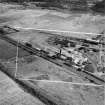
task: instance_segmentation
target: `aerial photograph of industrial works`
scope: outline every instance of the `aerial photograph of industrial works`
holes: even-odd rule
[[[0,0],[0,105],[105,105],[105,0]]]

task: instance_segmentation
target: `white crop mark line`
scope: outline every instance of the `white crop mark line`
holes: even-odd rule
[[[18,54],[19,56],[18,48],[19,50],[18,45],[19,41],[18,40],[17,44],[16,57],[16,67],[15,76],[15,78],[18,70]]]
[[[75,86],[75,84],[79,85],[83,85],[96,86],[100,87],[101,86],[103,87],[103,85],[99,85],[94,84],[90,83],[76,83],[78,82],[74,83],[76,82],[71,82],[59,81],[46,80],[36,80],[30,79],[26,79],[16,78],[20,80],[31,81],[44,82],[59,83],[63,83],[74,84]]]
[[[71,31],[67,31],[57,30],[53,30],[45,29],[41,29],[29,28],[17,27],[13,27],[17,29],[30,30],[34,30],[38,31],[36,30],[41,31],[54,32],[65,33],[63,34],[68,33],[69,35],[69,33],[82,34],[95,35],[102,35],[104,34],[93,33],[89,33],[85,32],[87,33],[83,32]]]

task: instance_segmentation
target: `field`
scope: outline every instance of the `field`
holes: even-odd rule
[[[9,77],[5,75],[5,74],[0,71],[0,82],[1,82],[5,81],[9,79]]]
[[[43,95],[45,95],[46,99],[51,97],[46,97],[48,93],[52,98],[59,100],[58,101],[63,104],[59,104],[61,105],[104,105],[105,103],[105,87],[100,85],[96,85],[92,83],[87,79],[72,72],[74,69],[71,67],[68,69],[63,68],[52,63],[42,58],[27,52],[26,51],[19,48],[18,51],[18,56],[17,55],[17,47],[1,39],[0,40],[0,62],[4,66],[6,67],[5,72],[7,72],[14,77],[22,81],[30,81],[33,85],[32,89],[33,88],[38,87],[38,88],[43,90],[44,91],[39,91],[40,94],[47,93]],[[104,33],[105,31],[105,16],[103,15],[88,13],[67,12],[48,9],[43,9],[39,7],[38,8],[36,7],[32,9],[31,6],[26,8],[22,5],[3,3],[0,3],[0,26],[5,25],[9,26],[9,27],[18,29],[20,31],[19,32],[7,34],[8,37],[12,38],[17,41],[20,41],[23,45],[27,42],[33,45],[31,46],[33,47],[43,49],[47,47],[54,48],[60,46],[55,46],[50,44],[49,45],[47,41],[52,37],[53,37],[57,36],[54,34],[58,34],[64,36],[71,36],[81,38],[87,38],[89,39],[96,36],[97,34]],[[20,85],[16,83],[12,80],[6,75],[4,73],[0,72],[0,105],[45,105],[42,101],[38,99],[38,95],[36,93],[36,97],[35,97],[28,93],[28,92],[27,88],[23,89]],[[87,65],[87,69],[93,72],[96,70],[95,73],[100,77],[104,79],[105,79],[105,75],[101,75],[97,73],[97,65],[99,61],[99,52],[93,53],[95,52],[88,51],[84,53],[86,53],[89,57],[88,57],[91,62],[92,67],[88,68],[88,66]],[[35,30],[38,29],[46,30],[43,33]],[[16,55],[18,58],[16,62]],[[2,69],[1,66],[0,69]],[[65,31],[63,32],[60,31]]]
[[[6,60],[13,58],[16,58],[17,51],[17,47],[13,46],[13,45],[8,43],[8,42],[5,41],[0,39],[0,59],[5,61]],[[20,49],[19,50],[19,56],[22,57],[20,56],[30,55],[28,53]]]
[[[22,8],[22,5],[15,5],[15,6],[11,4],[0,4],[1,11],[0,18],[1,25],[8,25],[11,27],[15,28],[20,29],[20,32],[16,33],[9,34],[8,36],[16,40],[18,40],[22,42],[28,42],[32,44],[34,48],[35,47],[39,47],[43,49],[46,46],[52,47],[53,46],[49,46],[47,42],[46,44],[46,40],[50,37],[50,34],[43,33],[39,33],[33,29],[39,29],[65,31],[85,32],[88,33],[96,33],[96,34],[100,33],[104,31],[105,21],[105,16],[98,15],[94,15],[90,13],[84,14],[86,13],[71,13],[73,12],[66,13],[54,10],[43,9],[39,8],[33,9],[26,8]],[[20,77],[20,73],[23,78],[29,78],[40,79],[44,78],[50,80],[65,80],[69,81],[68,78],[69,77],[65,78],[67,76],[62,76],[64,71],[60,74],[61,76],[57,76],[60,73],[56,73],[59,71],[57,70],[56,72],[54,67],[48,67],[48,62],[40,58],[37,59],[39,60],[28,64],[19,64],[22,66],[18,66],[18,70],[17,75],[19,74]],[[2,42],[0,43],[2,43],[0,48],[4,50],[2,50],[1,51],[0,58],[3,59],[8,59],[16,57],[16,48],[14,49],[15,48],[11,45],[6,45]],[[72,36],[89,38],[95,36],[94,34],[84,34],[80,33],[80,34],[69,33],[65,34],[63,33],[60,35]],[[19,51],[19,54],[20,52],[22,56],[20,57],[24,57],[25,55],[29,55],[24,51]],[[8,54],[5,50],[6,48],[10,53]],[[54,74],[52,70],[48,70],[53,68],[54,70]],[[16,61],[13,65],[13,68],[15,65]],[[45,65],[45,68],[43,68],[43,65]],[[72,80],[70,77],[70,81],[72,81]],[[77,78],[76,81],[78,80]],[[39,67],[40,65],[40,69]],[[34,69],[35,67],[35,71]],[[37,70],[38,68],[38,72]]]
[[[68,70],[64,68],[61,68],[39,57],[33,56],[29,56],[29,54],[24,51],[20,49],[18,51],[20,60],[18,62],[17,71],[16,68],[16,61],[15,63],[16,57],[16,47],[2,40],[1,39],[2,43],[1,44],[3,50],[1,50],[1,60],[4,61],[4,65],[8,68],[9,72],[15,75],[15,72],[18,78],[26,79],[43,80],[63,81],[68,82],[72,82],[87,83],[90,81],[83,79],[84,78],[78,76],[72,72],[71,73],[72,68],[71,68]],[[54,47],[50,45],[45,41],[52,35],[41,33],[39,33],[33,30],[34,31],[22,31],[18,33],[8,34],[8,36],[16,40],[18,40],[22,42],[27,42],[27,41],[33,45],[33,47],[40,47],[42,49],[46,47]],[[4,46],[7,49],[3,49]],[[7,50],[9,51],[7,52],[6,50]],[[4,57],[2,55],[3,53]],[[8,62],[6,61],[7,59],[8,61]]]
[[[48,82],[44,81],[46,82],[42,81],[44,82],[39,81],[38,83],[38,81],[34,83],[37,84],[40,88],[44,90],[51,95],[57,99],[62,103],[64,104],[62,105],[104,105],[105,96],[103,95],[105,94],[104,87],[102,86],[86,85],[79,84],[73,83],[69,83],[53,82]]]
[[[3,9],[1,9],[3,12],[2,11],[0,17],[2,24],[4,24],[9,25],[13,27],[28,28],[34,28],[34,29],[38,28],[50,30],[54,30],[69,31],[83,32],[90,33],[102,33],[100,32],[104,31],[105,21],[105,16],[98,15],[94,15],[90,13],[84,14],[86,13],[65,13],[52,10],[42,9],[25,9],[13,8],[12,5],[11,5],[4,7],[5,6],[1,4],[0,8],[1,7]],[[8,9],[8,11],[5,10],[6,9]],[[15,6],[18,7],[18,5]],[[68,34],[69,36],[71,35],[69,34]],[[83,35],[82,35],[82,36],[86,37]],[[4,9],[4,11],[2,10]]]
[[[28,93],[23,91],[18,85],[19,84],[17,84],[9,78],[4,74],[1,72],[0,73],[0,105],[44,105],[44,103],[43,103],[36,98],[32,96]]]
[[[18,65],[17,70],[15,70],[16,65],[14,61],[12,61],[8,63],[5,62],[4,65],[5,67],[9,68],[9,72],[14,73],[12,72],[16,73],[14,72],[17,71],[16,74],[17,77],[21,79],[25,79],[28,80],[26,79],[39,80],[45,80],[58,81],[73,82],[86,83],[87,81],[87,83],[90,81],[83,79],[84,78],[78,76],[74,73],[69,70],[65,69],[66,68],[62,68],[58,66],[56,66],[56,65],[49,62],[39,57],[33,56],[26,56],[28,57],[24,57],[18,60]],[[72,69],[71,67],[70,69]]]

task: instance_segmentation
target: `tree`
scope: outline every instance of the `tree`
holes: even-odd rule
[[[96,12],[103,12],[101,13],[105,12],[105,0],[104,0],[100,2],[97,2],[91,9]]]

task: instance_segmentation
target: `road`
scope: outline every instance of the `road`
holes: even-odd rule
[[[102,85],[105,84],[105,81],[104,80],[99,78],[92,74],[88,72],[88,73],[82,71],[78,71],[74,68],[70,69],[72,67],[67,65],[66,65],[63,63],[65,62],[58,59],[53,59],[47,56],[49,55],[45,54],[47,53],[41,52],[38,50],[34,48],[30,47],[27,46],[21,43],[19,43],[11,38],[8,37],[4,35],[0,35],[0,38],[16,46],[17,46],[17,42],[18,43],[18,47],[19,47],[27,51],[32,54],[36,54],[35,55],[43,58],[61,67],[66,68],[69,72],[69,70],[79,75],[79,76],[83,76],[83,77],[88,79],[90,81],[95,83],[96,84]]]

